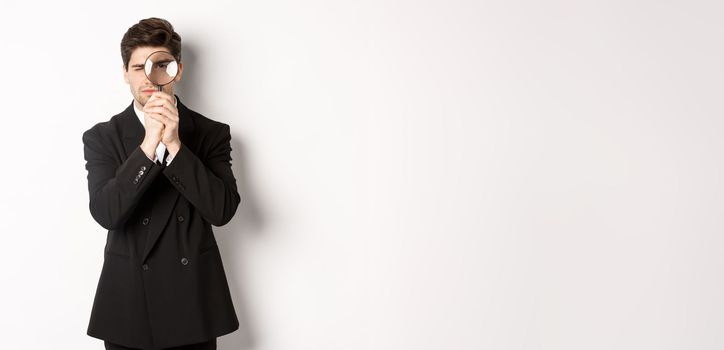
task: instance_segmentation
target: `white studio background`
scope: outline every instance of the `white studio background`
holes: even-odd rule
[[[215,228],[242,328],[219,339],[219,349],[267,350],[724,349],[724,187],[722,93],[724,54],[724,5],[716,1],[329,1],[199,2],[195,1],[49,2],[3,0],[0,15],[1,118],[0,227],[2,234],[0,313],[2,349],[102,349],[102,342],[85,334],[103,257],[106,232],[90,217],[81,132],[123,110],[133,99],[121,73],[120,39],[128,27],[149,16],[168,19],[183,38],[185,73],[178,94],[191,109],[231,125],[233,167],[244,202],[229,225]]]

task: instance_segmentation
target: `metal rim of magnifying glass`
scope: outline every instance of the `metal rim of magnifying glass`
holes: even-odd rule
[[[177,73],[169,82],[162,84],[155,84],[151,79],[146,72],[145,65],[146,65],[144,62],[144,74],[160,91],[160,88],[171,83],[171,82],[175,81],[177,76],[178,76],[178,71]],[[170,53],[168,51],[158,50],[159,51],[155,51],[150,54],[149,55],[145,61],[146,62],[148,62],[148,59],[152,56],[157,53],[165,53],[172,57],[174,61],[178,63],[178,62],[174,56]]]

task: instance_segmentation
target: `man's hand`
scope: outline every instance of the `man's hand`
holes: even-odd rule
[[[144,116],[145,136],[141,146],[142,151],[151,159],[156,158],[156,149],[161,141],[164,133],[164,124],[161,122],[149,116],[150,112],[147,112],[148,103],[143,108]]]
[[[161,135],[160,140],[167,148],[172,158],[177,153],[181,145],[180,139],[178,134],[179,116],[177,108],[174,104],[175,97],[161,91],[155,91],[143,109],[146,125],[150,123],[156,125],[161,124]]]

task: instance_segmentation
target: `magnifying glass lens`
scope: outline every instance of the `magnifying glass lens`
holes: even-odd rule
[[[144,70],[147,77],[154,85],[161,86],[168,84],[174,80],[178,72],[178,64],[174,57],[170,53],[163,51],[158,51],[151,54],[147,59],[144,65]]]

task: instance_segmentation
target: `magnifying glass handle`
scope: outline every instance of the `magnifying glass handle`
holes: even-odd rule
[[[158,85],[157,87],[157,91],[162,91],[162,86]]]

